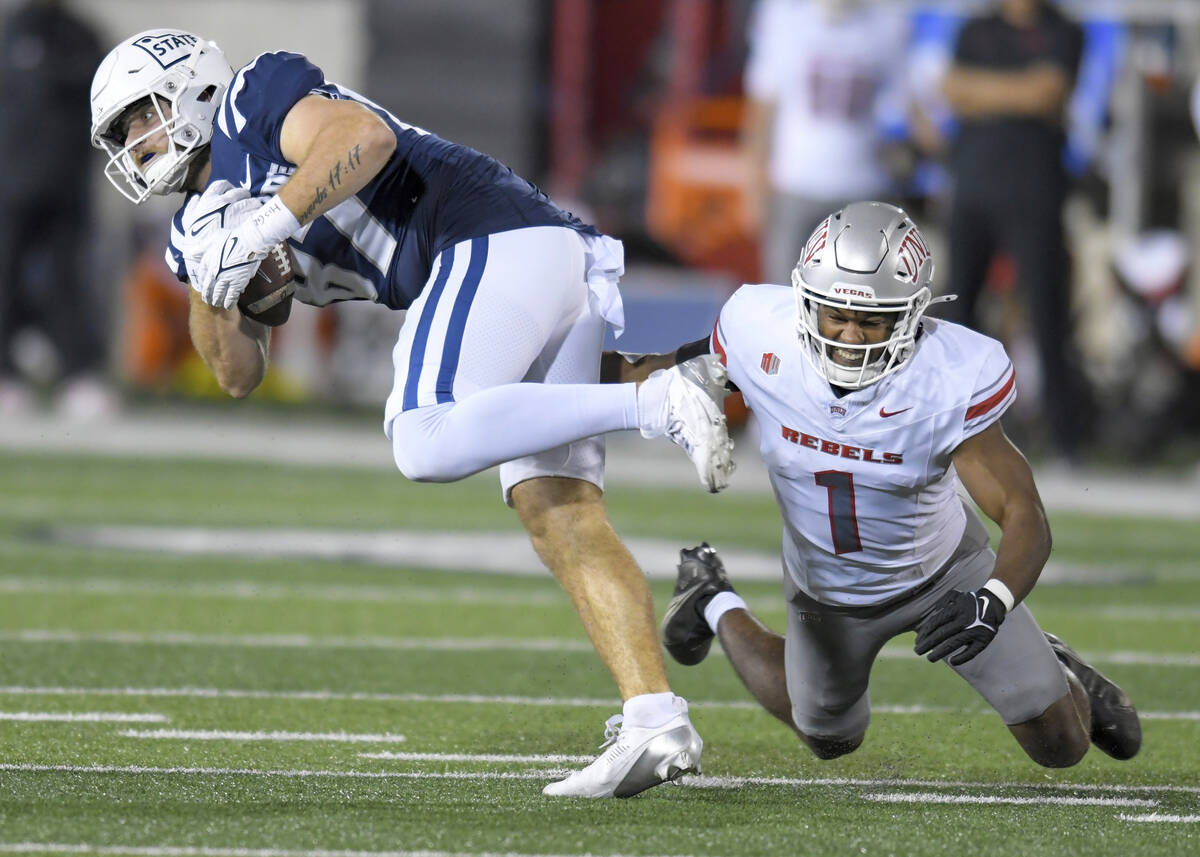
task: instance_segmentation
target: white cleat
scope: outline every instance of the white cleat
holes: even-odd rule
[[[688,718],[686,701],[677,697],[675,703],[678,713],[664,724],[651,728],[622,725],[623,715],[615,715],[606,722],[606,742],[600,746],[609,748],[588,766],[562,780],[548,784],[543,790],[544,795],[597,798],[606,797],[630,797],[654,786],[675,780],[687,773],[701,773],[700,761],[703,742]]]
[[[732,457],[733,444],[729,438],[721,403],[727,392],[724,386],[727,375],[724,366],[711,354],[651,374],[637,389],[639,426],[643,436],[649,438],[665,436],[684,449],[693,463],[702,483],[708,491],[715,493],[726,487],[734,468]]]

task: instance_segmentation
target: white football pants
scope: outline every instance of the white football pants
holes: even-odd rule
[[[515,484],[541,475],[581,478],[603,488],[604,432],[637,428],[636,387],[632,384],[597,384],[606,319],[619,326],[624,320],[616,281],[623,269],[621,244],[610,238],[585,236],[564,227],[532,227],[466,240],[440,253],[422,293],[408,311],[393,353],[395,381],[385,409],[384,429],[392,442],[396,465],[410,480],[442,482],[456,480],[498,464],[506,502]]]

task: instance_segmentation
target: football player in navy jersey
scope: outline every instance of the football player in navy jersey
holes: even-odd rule
[[[263,53],[235,73],[216,44],[186,31],[159,28],[134,35],[113,49],[95,74],[91,95],[93,144],[107,152],[106,177],[135,204],[154,194],[185,193],[167,246],[166,261],[192,287],[190,325],[193,342],[225,391],[238,398],[253,392],[264,376],[270,330],[235,309],[239,296],[270,249],[286,240],[297,264],[297,298],[314,306],[361,298],[408,311],[393,354],[395,381],[383,422],[398,468],[414,481],[452,481],[498,464],[505,499],[516,511],[541,558],[564,586],[626,703],[611,747],[588,767],[546,787],[546,794],[595,797],[630,795],[699,768],[702,742],[689,721],[686,702],[670,692],[655,636],[652,601],[641,572],[608,523],[603,498],[604,432],[638,428],[645,437],[667,436],[686,450],[711,492],[724,487],[733,465],[722,413],[705,387],[721,380],[721,368],[710,360],[665,370],[639,383],[597,384],[605,324],[624,321],[617,281],[623,270],[622,245],[554,205],[541,191],[492,158],[400,121],[362,96],[325,79],[320,69],[296,53]]]

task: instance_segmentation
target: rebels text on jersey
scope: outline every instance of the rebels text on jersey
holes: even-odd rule
[[[558,225],[595,235],[596,230],[555,206],[543,193],[493,158],[403,122],[361,95],[324,79],[323,72],[298,53],[263,53],[237,73],[220,107],[211,144],[212,182],[223,179],[258,196],[274,195],[296,169],[280,151],[280,134],[285,116],[300,99],[310,94],[358,101],[380,116],[395,133],[398,147],[382,171],[360,191],[310,223],[289,240],[298,269],[296,297],[317,307],[341,300],[370,299],[394,309],[406,309],[422,291],[438,253],[460,241],[529,226]],[[175,216],[165,261],[182,281],[187,277],[180,245],[189,206],[200,194],[191,193]]]
[[[806,355],[796,333],[794,291],[788,286],[746,285],[724,305],[710,343],[755,414],[760,428],[760,449],[784,518],[783,561],[798,587],[817,600],[834,605],[869,605],[892,599],[928,578],[944,565],[960,541],[966,522],[951,456],[961,442],[995,422],[1015,398],[1013,366],[1000,343],[956,324],[925,318],[915,353],[901,370],[868,387],[838,396]]]

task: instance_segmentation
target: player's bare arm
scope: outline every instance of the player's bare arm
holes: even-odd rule
[[[245,317],[237,308],[229,310],[208,305],[197,291],[190,290],[189,328],[192,341],[198,353],[212,372],[222,390],[234,398],[244,398],[257,388],[265,375],[271,328]]]
[[[683,345],[669,353],[630,354],[614,351],[607,351],[602,354],[600,378],[600,383],[620,383],[645,381],[654,371],[669,368],[701,355],[709,353],[709,341],[707,337]]]
[[[373,112],[357,102],[334,100],[310,94],[299,101],[286,116],[281,129],[280,148],[285,157],[297,166],[297,170],[277,194],[302,224],[310,222],[359,191],[380,172],[396,148],[396,137],[388,126]]]
[[[998,422],[963,442],[954,452],[953,461],[960,480],[980,509],[1000,526],[1002,533],[997,549],[997,559],[992,576],[1006,585],[1018,603],[1027,596],[1034,586],[1051,550],[1051,534],[1044,509],[1028,461],[1006,436]]]

